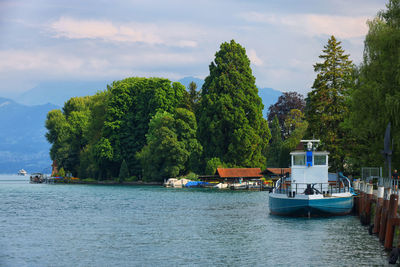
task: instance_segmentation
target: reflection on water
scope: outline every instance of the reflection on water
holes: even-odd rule
[[[192,189],[170,189],[159,187],[102,186],[29,184],[28,177],[26,181],[19,181],[0,177],[0,248],[0,266],[135,266],[218,265],[241,266],[381,266],[386,264],[387,260],[382,246],[374,236],[369,236],[366,228],[361,226],[357,218],[350,216],[318,219],[294,218],[285,218],[268,215],[268,192],[240,192]]]

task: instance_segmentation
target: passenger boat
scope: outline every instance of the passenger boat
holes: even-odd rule
[[[291,152],[291,176],[282,178],[278,180],[274,189],[269,195],[269,205],[271,214],[288,216],[316,216],[345,215],[351,213],[353,206],[353,193],[350,180],[340,174],[337,181],[333,183],[329,183],[328,178],[328,162],[329,152],[325,151],[315,151],[320,141],[321,140],[301,140],[301,142],[307,149],[302,149]]]

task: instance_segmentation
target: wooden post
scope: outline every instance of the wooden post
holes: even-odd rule
[[[371,221],[371,209],[373,197],[373,185],[371,184],[367,184],[366,190],[365,207],[365,222],[364,220],[365,225],[370,225]]]
[[[385,238],[384,246],[386,250],[392,249],[393,241],[395,226],[392,219],[396,218],[398,206],[398,195],[394,194],[393,193],[390,197],[390,201],[388,213],[387,218],[388,216],[387,222]]]
[[[375,234],[379,233],[380,228],[380,224],[382,212],[383,204],[384,191],[384,187],[380,186],[378,189],[377,200],[376,209],[374,221],[374,227],[372,232]]]
[[[358,215],[360,216],[360,220],[362,223],[363,211],[363,207],[364,191],[363,193],[364,187],[364,183],[362,180],[360,183],[360,189],[358,201]]]
[[[379,239],[382,243],[384,241],[385,237],[387,222],[387,216],[389,204],[389,200],[391,193],[391,188],[385,188],[385,193],[383,207],[382,211],[380,224]]]

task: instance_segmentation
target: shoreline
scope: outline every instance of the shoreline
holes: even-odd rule
[[[117,181],[106,180],[100,181],[84,181],[78,180],[80,181],[54,181],[54,184],[79,184],[98,185],[115,185],[134,186],[163,186],[163,183],[161,182],[144,182],[140,181],[128,182],[123,182],[121,183]]]

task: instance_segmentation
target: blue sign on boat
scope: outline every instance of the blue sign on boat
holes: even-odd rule
[[[313,155],[312,151],[307,151],[306,154],[306,160],[307,166],[313,166],[312,160],[313,156]]]

